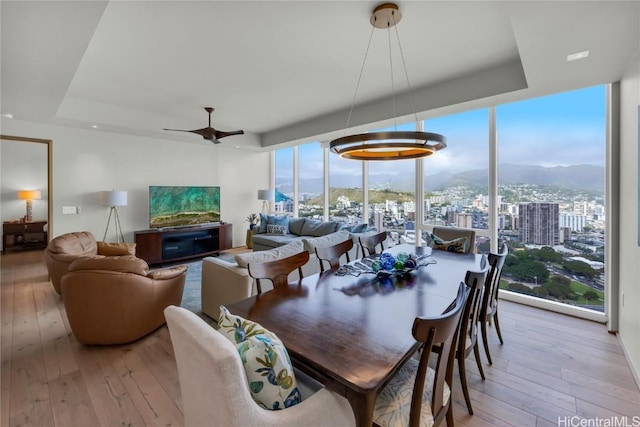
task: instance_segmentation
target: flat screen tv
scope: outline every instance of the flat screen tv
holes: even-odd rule
[[[216,186],[149,186],[149,218],[150,228],[193,226],[201,224],[220,222],[220,187]]]

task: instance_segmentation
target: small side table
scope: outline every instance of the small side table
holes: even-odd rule
[[[246,234],[246,245],[248,249],[252,249],[252,242],[253,230],[249,229]]]
[[[48,243],[48,232],[43,230],[48,221],[32,221],[30,222],[3,222],[3,252],[18,250],[45,249]]]

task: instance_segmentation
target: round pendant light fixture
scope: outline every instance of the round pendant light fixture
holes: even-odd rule
[[[392,160],[411,159],[427,157],[442,149],[446,148],[446,138],[441,134],[416,131],[381,131],[343,136],[330,142],[330,150],[345,159],[360,160]],[[346,128],[349,128],[350,121],[369,50],[374,28],[391,30],[400,20],[402,16],[395,3],[385,3],[375,8],[370,19],[372,29],[369,41],[347,121]],[[411,100],[411,90],[398,33],[396,27],[396,36],[409,90],[409,97]],[[394,117],[395,121],[395,96],[392,72],[391,79]],[[390,46],[389,56],[391,69],[393,69]],[[415,121],[418,122],[417,115],[414,108]]]

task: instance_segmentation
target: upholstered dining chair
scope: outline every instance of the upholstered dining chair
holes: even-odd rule
[[[330,266],[329,268],[338,268],[340,265],[340,258],[345,254],[347,263],[350,262],[348,251],[350,251],[353,247],[353,240],[350,238],[342,242],[331,246],[323,247],[316,247],[315,250],[316,255],[320,264],[320,273],[324,272],[324,263],[328,262]]]
[[[456,342],[460,320],[467,296],[466,284],[460,283],[457,296],[451,306],[442,316],[434,318],[415,318],[412,330],[413,337],[419,342],[423,343],[423,348],[430,349],[436,344],[442,349],[437,355],[434,368],[429,366],[430,356],[436,354],[430,351],[421,351],[419,361],[411,357],[389,383],[377,396],[374,412],[374,423],[382,427],[401,425],[415,427],[428,425],[439,426],[446,417],[448,427],[454,425],[451,389]]]
[[[315,384],[307,383],[305,377],[296,372],[296,380],[301,392],[302,402],[288,408],[275,411],[263,409],[252,399],[250,388],[240,355],[232,342],[194,313],[181,307],[169,306],[164,311],[176,360],[181,391],[185,427],[215,426],[234,427],[256,426],[277,427],[290,427],[305,426],[316,427],[327,426],[355,426],[354,414],[347,399]]]
[[[297,268],[298,270],[300,279],[304,278],[301,267],[307,263],[309,259],[309,251],[303,251],[299,253],[283,259],[261,263],[249,263],[247,267],[250,276],[256,279],[257,293],[262,294],[261,279],[270,279],[274,288],[280,287],[288,285],[288,275]]]
[[[364,257],[381,253],[384,251],[384,246],[383,242],[387,239],[387,235],[386,231],[383,231],[376,234],[367,236],[359,236],[359,244],[362,251]],[[380,247],[380,251],[378,253],[378,246]]]
[[[499,325],[498,314],[498,296],[500,280],[503,268],[508,252],[507,243],[503,243],[499,254],[490,253],[488,257],[490,268],[489,273],[486,280],[482,304],[479,321],[480,321],[484,348],[489,364],[492,364],[488,343],[487,332],[487,324],[493,320],[497,334],[501,344],[504,344]]]
[[[434,235],[447,242],[450,242],[456,239],[462,238],[466,238],[465,253],[476,253],[476,243],[475,241],[476,235],[475,231],[471,229],[452,227],[434,227],[432,231]],[[433,249],[438,249],[436,244],[436,247]]]
[[[483,255],[480,264],[480,270],[476,271],[467,271],[464,281],[468,289],[468,294],[461,318],[459,329],[457,346],[455,352],[462,389],[469,414],[473,416],[473,412],[468,389],[465,362],[466,358],[473,352],[482,380],[486,379],[483,371],[478,343],[478,321],[480,313],[484,286],[488,270],[487,258]],[[439,345],[431,349],[436,352],[440,350]]]

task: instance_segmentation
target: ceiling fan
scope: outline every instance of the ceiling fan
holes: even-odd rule
[[[205,128],[192,130],[170,129],[163,128],[163,130],[170,131],[175,131],[188,132],[195,133],[200,135],[206,140],[213,142],[215,145],[220,143],[219,139],[229,136],[236,135],[244,134],[244,130],[230,131],[226,132],[217,130],[211,127],[211,114],[215,109],[211,107],[205,107],[204,109],[208,112],[209,116],[209,125]]]

